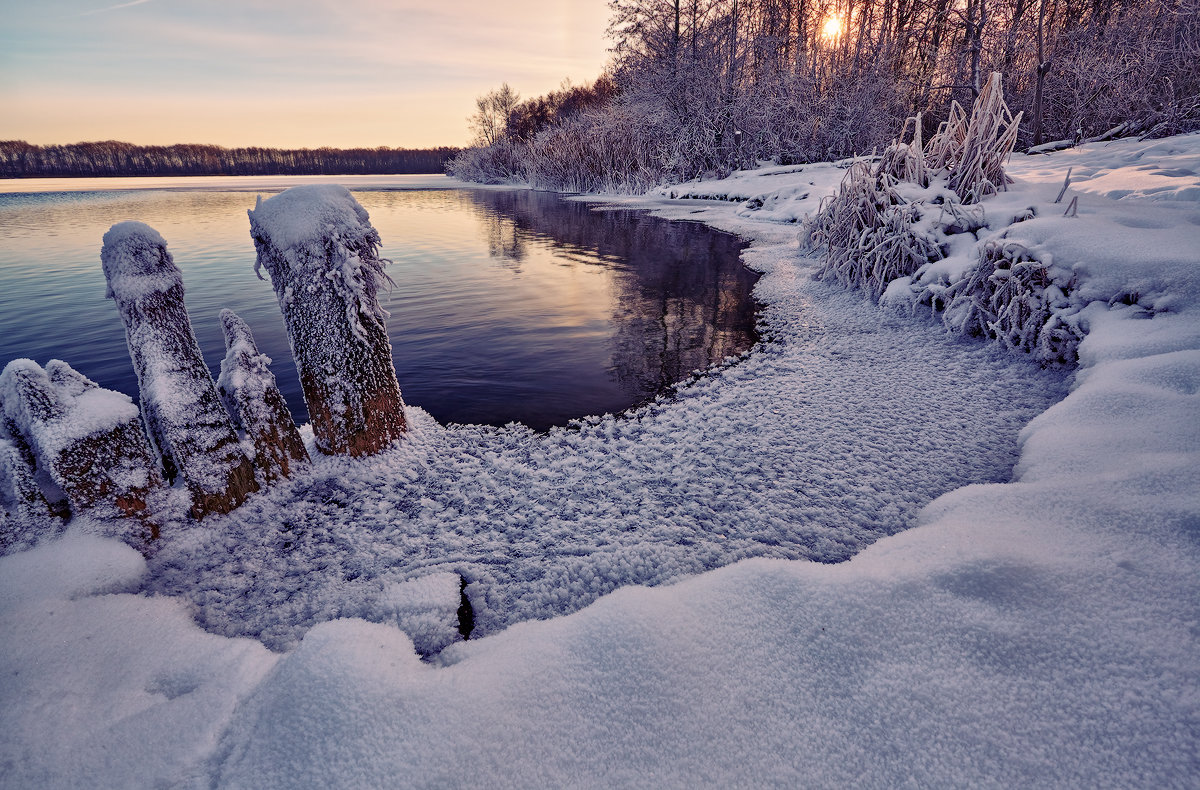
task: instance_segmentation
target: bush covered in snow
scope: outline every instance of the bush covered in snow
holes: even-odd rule
[[[1015,142],[1020,115],[1012,116],[1004,101],[999,74],[992,74],[969,116],[955,103],[929,144],[922,146],[920,118],[909,119],[914,129],[912,142],[895,142],[873,166],[860,160],[850,166],[837,192],[823,200],[818,211],[804,222],[801,236],[808,252],[820,252],[822,264],[817,274],[866,291],[877,301],[895,285],[900,291],[911,284],[919,302],[941,311],[946,326],[961,333],[995,337],[1010,348],[1033,353],[1041,362],[1073,362],[1081,334],[1076,325],[1063,319],[1060,311],[1069,306],[1070,272],[1055,271],[1025,246],[985,232],[986,207],[975,204],[1006,189],[1011,180],[1003,168]],[[956,243],[952,236],[965,236],[976,243],[976,264],[952,279],[920,277]]]

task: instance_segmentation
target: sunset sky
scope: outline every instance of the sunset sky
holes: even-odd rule
[[[0,139],[21,139],[40,144],[117,139],[146,145],[186,142],[283,147],[354,146],[424,147],[467,143],[466,117],[474,110],[474,97],[507,81],[525,98],[556,88],[565,77],[579,84],[598,77],[606,60],[607,0],[445,0],[439,3],[391,0],[137,0],[107,4],[104,0],[0,0]]]

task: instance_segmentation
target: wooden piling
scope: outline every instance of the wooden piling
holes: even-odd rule
[[[139,222],[124,222],[113,226],[105,235],[101,256],[108,285],[108,297],[114,299],[126,328],[127,342],[138,378],[146,430],[161,458],[169,480],[181,476],[192,496],[192,514],[196,517],[233,510],[258,488],[252,462],[243,451],[230,417],[220,401],[212,375],[204,361],[185,309],[182,276],[159,233]]]
[[[331,184],[294,187],[258,204],[248,213],[257,253],[256,272],[263,266],[269,273],[284,317],[318,448],[324,453],[362,455],[378,452],[406,433],[404,406],[393,366],[384,313],[378,302],[378,291],[390,283],[379,256],[380,236],[369,223],[368,214],[346,189]]]
[[[256,451],[254,462],[263,484],[288,476],[309,465],[310,459],[284,399],[269,368],[271,360],[259,352],[249,326],[231,310],[225,309],[220,314],[227,352],[218,379],[218,391],[235,423],[253,443]]]

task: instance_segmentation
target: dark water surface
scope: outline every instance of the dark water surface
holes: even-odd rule
[[[627,210],[598,210],[553,194],[527,191],[373,189],[354,192],[381,235],[396,288],[384,298],[397,373],[406,403],[422,406],[442,422],[501,424],[519,420],[539,430],[590,414],[618,411],[646,400],[692,371],[748,349],[755,341],[752,287],[757,276],[740,265],[740,240],[698,224],[668,222]],[[184,276],[186,301],[199,342],[215,375],[225,353],[217,313],[230,307],[249,323],[298,422],[308,420],[272,286],[253,275],[254,252],[246,212],[256,201],[253,191],[145,190],[0,194],[0,365],[19,357],[64,360],[103,386],[137,396],[137,386],[116,306],[106,299],[99,255],[103,233],[114,223],[135,218],[160,231]]]

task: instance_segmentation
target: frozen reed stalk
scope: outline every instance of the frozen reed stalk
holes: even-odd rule
[[[101,256],[108,283],[108,297],[115,300],[126,329],[127,342],[138,379],[147,433],[161,456],[168,478],[182,477],[191,495],[193,517],[228,512],[241,504],[249,494],[258,490],[253,465],[242,449],[233,424],[218,395],[212,375],[204,361],[185,308],[182,278],[160,234],[140,222],[117,223],[105,235]]]
[[[387,262],[379,257],[380,238],[362,207],[345,188],[331,184],[294,187],[259,203],[248,214],[257,251],[256,273],[264,265],[270,275],[284,318],[318,447],[324,453],[362,456],[380,451],[406,432],[404,406],[395,373],[385,322],[386,314],[378,303],[378,292],[392,283],[382,269]]]
[[[142,519],[140,524],[129,523],[120,528],[121,536],[140,546],[157,534],[157,528],[148,521],[148,499],[163,483],[143,434],[138,409],[127,395],[101,388],[62,361],[52,360],[44,370],[31,360],[21,359],[9,363],[0,378],[6,429],[18,450],[25,450],[25,463],[65,497],[72,511],[107,520],[130,516]]]
[[[264,484],[290,475],[295,471],[308,465],[310,461],[298,431],[269,367],[271,360],[259,352],[248,324],[227,308],[220,313],[227,353],[222,363],[218,384],[219,395],[240,429],[244,431],[255,447],[255,465]]]
[[[897,182],[910,182],[926,187],[930,184],[923,151],[921,124],[921,114],[915,116],[907,119],[898,140],[884,150],[877,168],[877,174],[886,174]],[[911,143],[904,143],[903,139],[910,123],[914,125],[913,139]]]
[[[1061,202],[1069,186],[1073,167],[1069,167],[1065,177],[1063,185],[1054,202],[1057,204]]]
[[[974,203],[1007,187],[1010,180],[1004,171],[1004,164],[1014,147],[1022,113],[1013,117],[1004,101],[1001,74],[994,71],[977,99],[963,137],[957,159],[951,166],[949,185],[967,203]]]

